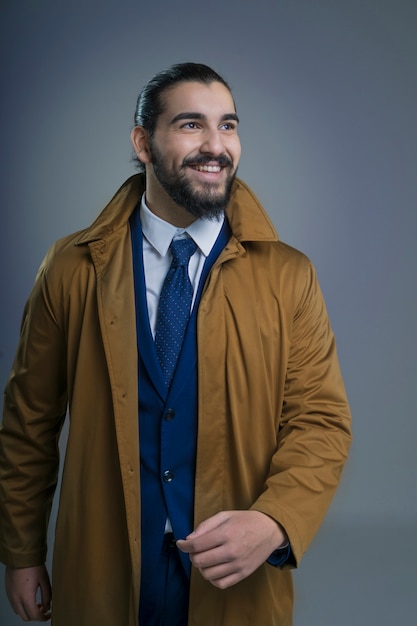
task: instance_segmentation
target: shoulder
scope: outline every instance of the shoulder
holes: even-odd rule
[[[85,263],[90,263],[91,256],[87,245],[78,245],[78,242],[84,231],[81,230],[59,239],[52,244],[48,250],[41,264],[38,274],[39,276],[50,277],[55,276],[62,278],[71,273]]]
[[[248,256],[253,264],[265,273],[269,273],[273,275],[279,273],[305,274],[309,272],[313,269],[313,265],[309,257],[303,252],[288,244],[279,240],[272,242],[245,242],[243,245]]]
[[[257,293],[262,294],[263,298],[269,297],[276,298],[291,308],[297,307],[315,294],[319,293],[320,289],[314,265],[308,256],[301,251],[281,241],[274,242],[248,242],[244,244],[245,249],[246,263],[242,263],[242,271],[246,277],[250,272],[254,277]]]

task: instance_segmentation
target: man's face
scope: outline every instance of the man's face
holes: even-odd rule
[[[214,82],[207,85],[199,82],[182,82],[166,91],[163,95],[165,106],[163,113],[159,116],[154,134],[150,141],[151,163],[156,181],[174,202],[196,217],[216,217],[225,209],[228,203],[241,152],[240,143],[237,131],[238,121],[232,96],[229,91],[222,83]]]

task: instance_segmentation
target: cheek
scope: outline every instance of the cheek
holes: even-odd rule
[[[240,141],[238,137],[235,137],[235,138],[231,147],[230,150],[231,153],[236,166],[237,166],[238,163],[240,159],[241,153],[241,146]]]
[[[195,139],[191,138],[185,138],[185,137],[180,140],[170,142],[165,148],[165,156],[171,163],[180,164],[188,157],[194,155],[198,152],[198,143]]]

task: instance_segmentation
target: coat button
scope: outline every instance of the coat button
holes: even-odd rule
[[[163,480],[165,483],[169,483],[173,480],[174,476],[174,474],[169,470],[163,472]]]
[[[174,419],[175,415],[175,411],[172,409],[168,409],[166,413],[164,415],[164,420],[167,421],[171,421]]]

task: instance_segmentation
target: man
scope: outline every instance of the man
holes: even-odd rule
[[[45,565],[47,522],[58,471],[57,441],[68,406],[70,423],[54,547],[52,621],[59,626],[123,625],[204,626],[289,626],[292,622],[292,586],[290,569],[296,567],[318,528],[336,488],[350,442],[350,415],[326,311],[311,262],[302,254],[279,242],[272,224],[248,186],[235,177],[240,155],[237,113],[228,84],[209,67],[186,62],[159,74],[146,85],[138,100],[131,140],[143,173],[128,179],[90,228],[55,243],[42,265],[25,311],[20,344],[5,396],[4,417],[0,438],[1,501],[1,556],[6,566],[6,589],[14,610],[25,620],[49,620],[51,587]]]

